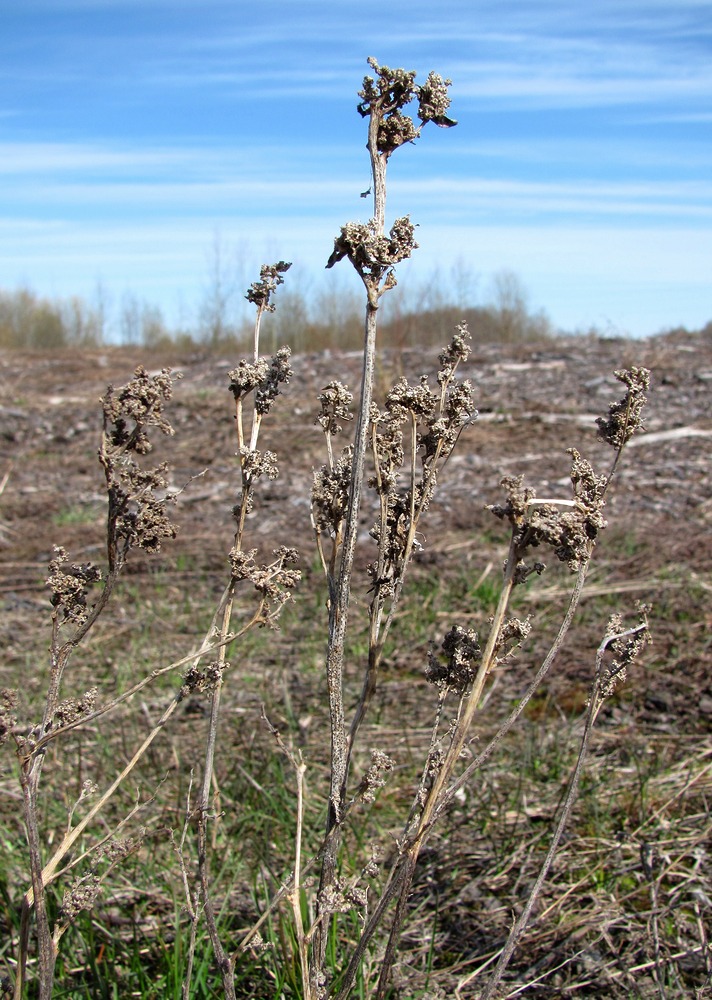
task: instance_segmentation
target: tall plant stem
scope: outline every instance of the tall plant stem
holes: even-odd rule
[[[341,823],[348,775],[348,741],[345,722],[343,686],[345,640],[364,474],[365,457],[368,445],[369,419],[374,381],[379,293],[377,278],[362,276],[367,294],[360,401],[355,432],[349,499],[345,521],[344,538],[337,579],[329,578],[329,629],[326,666],[331,735],[331,773],[326,835]],[[371,161],[374,190],[374,223],[378,233],[383,233],[385,225],[385,182],[386,160],[377,150],[379,117],[372,108],[369,124],[368,145]],[[324,852],[320,882],[320,891],[333,884],[340,841],[339,833],[335,830]],[[315,933],[316,967],[322,968],[325,954],[328,921],[321,921]]]

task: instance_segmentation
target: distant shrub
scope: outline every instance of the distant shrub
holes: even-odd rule
[[[53,350],[74,346],[97,346],[102,340],[103,317],[99,309],[93,309],[77,296],[65,301],[48,299],[37,295],[26,287],[13,292],[0,291],[0,348]]]

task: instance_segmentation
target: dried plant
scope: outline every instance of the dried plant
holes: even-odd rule
[[[230,946],[222,939],[211,873],[211,793],[219,748],[221,697],[231,675],[228,655],[240,656],[240,641],[251,628],[273,628],[300,579],[297,550],[280,545],[266,561],[249,543],[248,516],[258,502],[260,480],[278,477],[277,456],[259,447],[262,424],[293,373],[288,347],[265,359],[260,353],[261,321],[291,265],[265,265],[245,296],[256,311],[252,354],[228,373],[228,390],[233,398],[237,487],[232,508],[235,530],[225,562],[225,585],[207,630],[193,652],[146,675],[113,699],[93,686],[79,697],[62,697],[70,658],[104,612],[133,549],[155,554],[176,532],[168,465],[147,466],[153,432],[174,433],[164,413],[177,376],[167,369],[153,376],[139,366],[126,386],[105,392],[99,457],[107,495],[106,567],[73,563],[59,546],[49,567],[52,618],[46,699],[42,719],[29,726],[18,725],[13,692],[1,692],[0,742],[13,735],[20,769],[31,879],[24,901],[14,996],[27,996],[32,915],[37,939],[37,996],[49,1000],[60,941],[73,920],[94,905],[108,873],[139,847],[142,838],[118,836],[138,806],[118,826],[75,853],[76,846],[186,697],[206,697],[209,715],[194,803],[192,774],[181,835],[173,840],[191,929],[182,996],[191,994],[198,924],[204,919],[226,998],[235,998],[235,966],[259,941],[261,927],[272,918],[290,920],[302,1000],[346,999],[352,994],[366,954],[377,948],[378,980],[368,983],[369,996],[387,997],[418,858],[436,823],[510,730],[548,673],[570,627],[599,535],[605,529],[604,506],[622,450],[640,426],[650,374],[641,367],[615,373],[626,392],[598,422],[600,437],[614,448],[610,468],[600,471],[572,447],[569,491],[563,496],[540,498],[520,475],[503,478],[504,500],[488,508],[510,533],[495,613],[477,626],[454,622],[422,666],[433,691],[432,736],[395,845],[371,845],[355,863],[343,851],[346,830],[395,778],[396,762],[382,747],[363,745],[363,726],[379,684],[386,642],[393,628],[413,557],[423,546],[422,526],[449,458],[477,414],[473,385],[460,375],[470,353],[470,333],[460,324],[439,357],[435,376],[396,379],[378,403],[374,399],[379,302],[396,284],[395,267],[417,249],[411,219],[397,218],[386,232],[386,168],[395,150],[416,140],[427,123],[450,128],[448,82],[432,72],[420,86],[414,73],[368,61],[374,75],[364,79],[357,111],[367,120],[373,196],[372,219],[342,226],[326,267],[348,258],[366,292],[363,361],[358,394],[335,378],[321,390],[316,421],[324,436],[325,462],[313,475],[311,514],[315,543],[328,589],[328,620],[324,623],[330,754],[325,826],[317,852],[304,856],[308,760],[264,715],[264,723],[295,775],[294,863],[255,924]],[[91,805],[78,822],[72,807],[60,844],[45,858],[40,830],[41,778],[48,748],[66,734],[98,721],[169,672],[179,673],[171,701],[116,778],[102,791],[88,783],[78,800]],[[472,757],[473,726],[489,679],[528,639],[534,623],[511,613],[511,597],[545,571],[543,552],[549,552],[575,575],[570,598],[556,638],[527,690],[486,748]],[[649,637],[645,607],[638,625],[626,628],[620,614],[612,617],[595,659],[579,755],[540,875],[481,996],[492,997],[534,907],[574,802],[593,724],[606,699]],[[367,587],[367,655],[347,663],[347,640],[356,613],[351,595],[357,581]],[[366,580],[355,569],[365,496],[372,519]],[[63,876],[64,894],[56,919],[47,906],[47,889]],[[346,667],[360,678],[360,695],[349,711],[345,681]],[[235,623],[237,593],[250,595],[249,614]],[[367,752],[369,763],[360,776],[353,773],[355,754]]]

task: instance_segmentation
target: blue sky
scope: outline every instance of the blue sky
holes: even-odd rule
[[[712,2],[708,0],[456,0],[439,4],[410,0],[373,4],[315,0],[0,0],[0,289],[27,285],[43,295],[96,297],[99,284],[113,323],[128,293],[162,307],[169,322],[193,322],[209,282],[216,243],[238,282],[251,281],[261,261],[294,260],[288,280],[306,291],[352,280],[323,268],[341,224],[370,214],[359,193],[369,185],[365,125],[354,109],[369,54],[384,64],[450,76],[454,130],[427,128],[416,146],[399,149],[390,162],[388,218],[408,213],[419,226],[417,256],[399,272],[405,292],[435,274],[469,273],[475,302],[486,300],[493,276],[505,269],[516,272],[528,290],[531,309],[544,308],[557,326],[645,335],[673,325],[700,326],[712,318]]]

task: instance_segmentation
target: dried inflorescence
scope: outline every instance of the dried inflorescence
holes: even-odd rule
[[[73,724],[94,710],[98,691],[96,687],[92,687],[78,699],[69,698],[59,703],[54,714],[52,726],[58,728]]]
[[[340,878],[335,878],[333,883],[319,893],[319,901],[322,911],[328,913],[348,913],[354,910],[365,910],[367,903],[367,890],[347,882]]]
[[[357,108],[363,118],[375,114],[379,117],[377,145],[378,151],[387,157],[397,148],[405,143],[414,141],[420,134],[423,125],[430,121],[442,127],[452,127],[457,123],[446,115],[450,105],[448,89],[452,82],[431,71],[423,87],[415,84],[416,72],[380,66],[372,56],[367,62],[376,74],[376,78],[365,76],[359,96],[361,100]],[[416,126],[410,117],[402,113],[402,109],[414,100],[418,102],[418,117],[422,125]]]
[[[142,845],[145,834],[145,828],[141,827],[138,836],[117,837],[113,837],[107,842],[99,847],[96,853],[97,862],[105,862],[112,866],[118,864],[135,851]]]
[[[509,659],[531,632],[531,622],[529,618],[524,619],[514,617],[504,622],[498,633],[494,648],[497,663],[502,663]]]
[[[175,497],[165,493],[168,483],[168,468],[165,462],[145,470],[128,453],[146,455],[152,448],[147,429],[155,425],[163,434],[172,435],[174,430],[163,414],[163,403],[171,398],[174,379],[183,377],[166,368],[152,377],[139,365],[132,380],[124,387],[117,390],[110,385],[103,400],[104,428],[100,457],[105,473],[109,503],[109,555],[111,568],[125,558],[130,548],[139,547],[148,552],[159,552],[163,539],[176,537],[177,527],[166,514],[168,505],[175,502]]]
[[[256,361],[252,362],[242,358],[237,367],[227,373],[230,380],[229,389],[236,400],[241,399],[266,382],[269,372],[269,364],[267,360],[261,358]]]
[[[167,512],[167,506],[176,503],[176,496],[168,495],[158,498],[153,490],[163,490],[167,484],[163,466],[147,473],[128,460],[121,468],[118,481],[111,486],[109,492],[112,511],[115,517],[115,534],[117,540],[123,540],[125,551],[135,546],[152,553],[160,551],[163,540],[176,538],[177,527],[171,520]]]
[[[91,563],[66,565],[68,558],[65,548],[58,546],[54,546],[55,556],[49,563],[49,575],[45,583],[52,590],[51,602],[54,608],[61,610],[62,616],[60,623],[65,622],[81,625],[86,621],[89,613],[88,600],[89,588],[102,579],[101,570]]]
[[[139,838],[130,837],[122,838],[113,837],[99,847],[94,854],[89,870],[83,875],[76,877],[64,892],[59,914],[62,921],[68,924],[75,920],[81,912],[88,911],[92,909],[101,890],[102,882],[108,871],[120,863],[140,846],[145,831],[142,830]],[[107,866],[101,876],[98,871],[100,864]]]
[[[460,361],[467,357],[469,333],[463,324],[440,358],[441,368],[438,374],[439,392],[432,391],[426,374],[414,385],[404,377],[399,378],[387,394],[383,411],[372,404],[370,414],[372,450],[376,469],[367,484],[381,495],[380,517],[369,533],[379,544],[379,559],[368,568],[382,595],[393,593],[394,582],[401,577],[410,554],[417,545],[415,531],[421,515],[428,509],[436,488],[439,469],[451,453],[464,426],[476,417],[473,389],[469,380],[457,380],[454,373]],[[413,447],[420,460],[420,469],[412,468],[405,470],[406,485],[398,485],[403,476],[406,452],[413,460]]]
[[[71,885],[64,892],[59,915],[67,922],[73,921],[81,912],[91,910],[101,890],[101,877],[94,872],[75,878]]]
[[[356,797],[360,797],[364,802],[369,803],[374,802],[379,789],[385,786],[387,774],[393,771],[396,762],[383,751],[373,748],[370,750],[371,764],[361,780],[356,793]]]
[[[275,452],[267,451],[262,452],[257,449],[250,449],[244,446],[240,451],[241,467],[244,481],[254,482],[264,476],[271,480],[277,480],[279,473]]]
[[[370,118],[369,145],[373,161],[378,160],[383,171],[390,156],[397,148],[418,138],[424,125],[431,121],[442,127],[450,127],[457,123],[446,115],[450,103],[448,92],[450,82],[431,72],[422,88],[415,83],[416,72],[380,66],[373,57],[367,60],[377,77],[365,76],[357,109],[362,116]],[[394,265],[409,257],[417,246],[414,237],[414,227],[408,216],[397,219],[386,236],[383,230],[382,206],[377,196],[375,218],[366,223],[349,223],[342,227],[326,266],[331,267],[345,257],[350,260],[369,291],[369,302],[374,309],[378,298],[386,290],[395,286]],[[417,101],[419,125],[402,110],[412,101]]]
[[[627,668],[638,656],[644,647],[653,641],[648,626],[648,616],[651,606],[642,604],[639,608],[639,626],[626,630],[621,613],[615,613],[610,617],[601,649],[609,651],[613,654],[611,659],[600,667],[598,692],[601,698],[608,698],[613,694],[617,684],[625,680]]]
[[[0,690],[0,747],[8,740],[16,724],[16,718],[15,713],[18,703],[18,696],[17,691],[4,688]]]
[[[458,123],[447,115],[450,105],[448,89],[451,85],[451,80],[442,78],[439,74],[431,71],[428,76],[425,84],[417,88],[418,104],[418,118],[424,123],[431,121],[440,127],[452,127]]]
[[[311,499],[312,521],[316,531],[336,536],[346,515],[349,497],[352,471],[352,449],[348,446],[330,469],[326,464],[314,472]]]
[[[259,624],[276,628],[276,621],[283,605],[292,597],[291,590],[301,581],[301,570],[290,568],[298,563],[299,559],[297,549],[281,546],[273,551],[275,558],[271,564],[258,565],[255,561],[256,550],[244,551],[234,547],[230,553],[231,572],[235,582],[245,579],[250,581],[261,596],[264,605]]]
[[[230,665],[228,661],[216,660],[202,669],[195,665],[188,668],[183,677],[183,682],[179,694],[182,699],[194,693],[212,693],[222,681],[225,672],[229,669]]]
[[[408,216],[396,219],[387,235],[380,233],[373,219],[367,223],[348,223],[342,227],[326,266],[330,268],[339,261],[347,257],[364,280],[370,280],[377,283],[398,263],[409,258],[418,245],[414,239],[415,229]]]
[[[269,367],[265,377],[256,388],[255,397],[255,409],[259,414],[264,415],[268,413],[274,401],[280,393],[280,385],[288,383],[293,373],[290,365],[291,351],[289,347],[285,346],[277,351],[270,361]]]
[[[275,306],[271,302],[271,296],[284,281],[283,275],[290,269],[291,263],[280,261],[272,265],[262,265],[260,269],[260,281],[252,283],[245,296],[248,301],[256,305],[259,311],[274,312]]]
[[[621,399],[610,404],[608,416],[597,418],[599,436],[612,446],[619,449],[623,447],[637,430],[643,429],[642,412],[647,400],[645,393],[650,387],[650,372],[648,368],[634,366],[629,369],[618,370],[614,372],[616,379],[627,387],[626,392]]]
[[[447,384],[452,379],[459,364],[465,362],[469,357],[471,349],[470,345],[471,337],[467,324],[464,322],[459,324],[449,344],[438,357],[440,367],[437,377],[439,385]]]
[[[509,520],[514,530],[514,540],[518,562],[528,549],[546,545],[552,548],[557,558],[574,570],[588,557],[599,533],[607,524],[602,514],[606,482],[605,477],[597,477],[588,462],[582,459],[576,450],[572,448],[572,468],[571,475],[574,499],[561,501],[537,500],[534,489],[523,487],[523,476],[510,476],[503,479],[501,485],[507,492],[507,503],[489,505],[488,509],[498,518]],[[533,567],[523,566],[517,571],[516,582],[522,582],[533,571],[541,572],[542,567],[540,563]]]
[[[110,384],[102,401],[105,429],[112,447],[147,455],[151,448],[146,429],[154,425],[165,434],[173,435],[173,428],[163,415],[163,404],[172,398],[173,381],[182,377],[181,373],[173,373],[169,367],[154,375],[150,375],[143,366],[138,366],[135,370],[133,379],[124,386],[116,389]]]
[[[427,422],[433,419],[438,401],[438,396],[429,388],[427,375],[422,375],[418,385],[411,386],[404,376],[398,379],[387,394],[385,403],[387,411],[400,419],[406,419],[409,412],[418,421]]]
[[[334,436],[344,430],[339,420],[349,421],[353,419],[353,414],[350,409],[353,399],[353,394],[349,391],[348,387],[338,380],[332,380],[320,391],[319,398],[321,409],[315,420],[322,428],[325,434]]]
[[[479,641],[478,633],[473,629],[467,629],[455,624],[443,639],[440,654],[430,649],[426,674],[427,680],[443,690],[449,690],[461,695],[465,693],[475,678],[481,659],[482,651]]]

